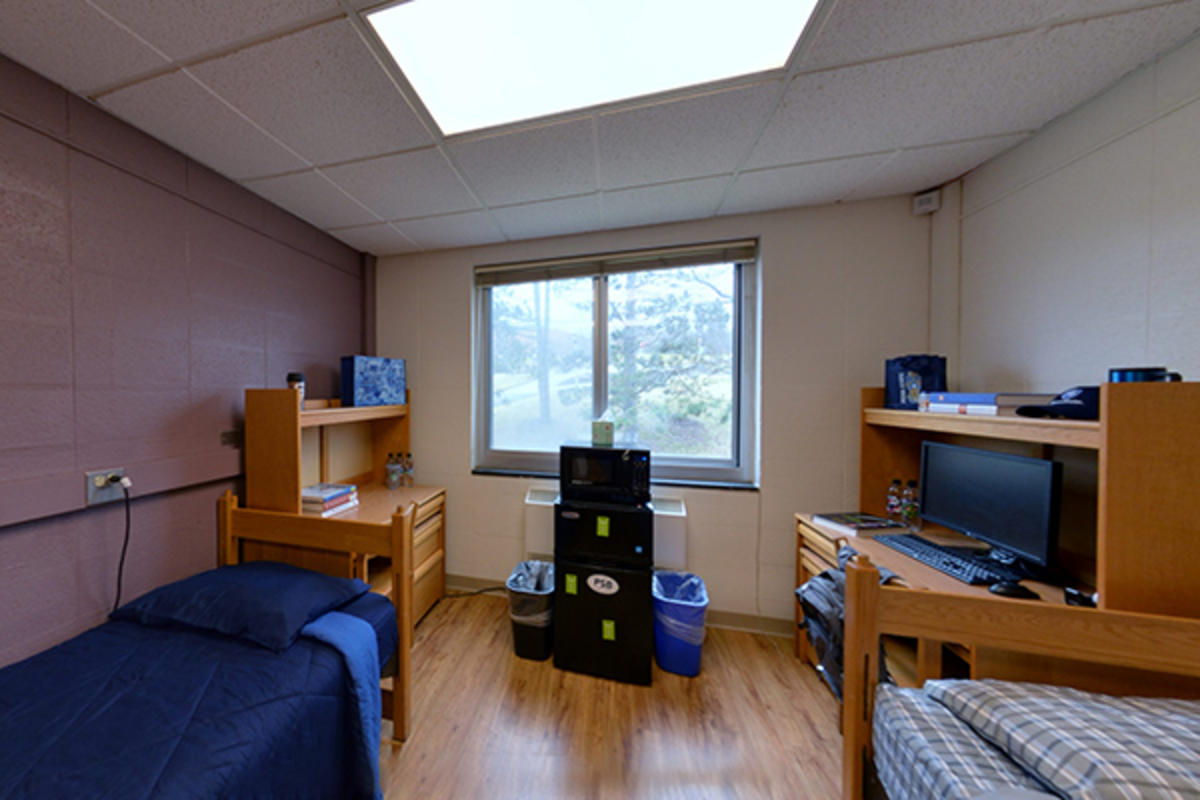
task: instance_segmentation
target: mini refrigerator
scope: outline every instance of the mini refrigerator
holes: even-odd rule
[[[631,505],[561,502],[555,506],[555,598],[554,661],[555,667],[625,682],[647,685],[651,683],[653,652],[653,612],[651,590],[653,559],[653,511],[649,504]]]

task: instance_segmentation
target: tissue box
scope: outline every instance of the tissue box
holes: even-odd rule
[[[341,358],[341,379],[342,387],[341,398],[343,406],[370,406],[406,403],[405,360],[357,355]]]
[[[613,422],[609,421],[592,421],[592,446],[609,446],[613,445],[614,427]]]

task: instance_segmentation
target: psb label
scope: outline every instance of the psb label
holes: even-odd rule
[[[598,594],[605,595],[612,595],[617,593],[620,588],[619,584],[615,579],[603,574],[592,574],[587,578],[586,583],[589,588]]]

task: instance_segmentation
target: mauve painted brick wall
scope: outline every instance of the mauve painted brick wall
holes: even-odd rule
[[[311,396],[333,395],[339,356],[362,351],[363,270],[357,252],[80,99],[0,56],[0,666],[24,657],[101,622],[112,602],[124,520],[120,503],[83,511],[83,470],[124,465],[135,482],[132,541],[125,576],[125,599],[215,564],[215,501],[240,472],[240,452],[219,444],[219,432],[240,426],[244,387],[283,386],[287,371],[305,371]]]

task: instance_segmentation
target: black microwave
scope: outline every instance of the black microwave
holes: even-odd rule
[[[564,501],[637,504],[650,502],[650,451],[620,447],[597,447],[577,445],[565,445],[560,448],[560,494]]]

